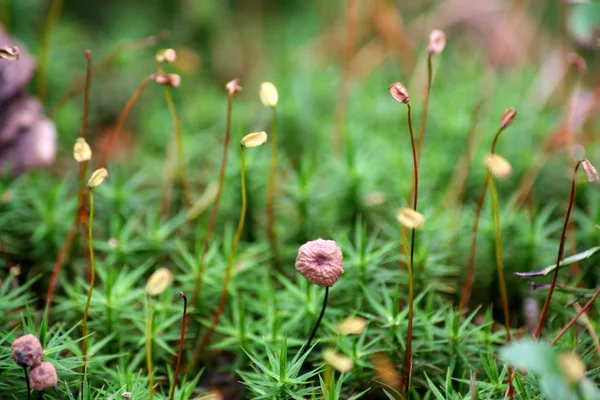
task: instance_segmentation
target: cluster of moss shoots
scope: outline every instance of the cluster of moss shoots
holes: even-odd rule
[[[171,93],[181,82],[178,75],[165,72],[164,66],[175,61],[177,53],[172,49],[163,49],[156,54],[157,71],[143,79],[124,109],[94,170],[86,185],[86,178],[92,157],[92,150],[86,141],[89,95],[92,73],[91,52],[84,52],[88,62],[84,93],[84,104],[81,131],[72,151],[80,169],[79,202],[73,222],[54,266],[47,293],[47,310],[50,311],[57,282],[63,263],[77,228],[87,227],[87,257],[90,265],[87,299],[82,315],[82,351],[84,366],[84,378],[88,371],[87,321],[95,280],[95,261],[93,244],[94,190],[109,176],[105,164],[117,136],[130,111],[148,84],[153,82],[163,87],[165,100],[173,121],[176,145],[177,180],[182,194],[182,206],[190,208],[191,200],[183,156],[183,137],[178,115]],[[418,137],[414,136],[409,94],[405,86],[398,82],[391,85],[388,90],[392,98],[407,109],[408,130],[413,156],[413,180],[407,196],[407,206],[397,209],[396,216],[400,230],[402,262],[399,268],[406,268],[408,273],[408,309],[403,390],[407,394],[411,387],[411,374],[415,353],[412,348],[414,308],[414,257],[418,230],[425,222],[425,216],[418,211],[419,177],[419,166],[426,128],[428,104],[432,83],[432,58],[445,47],[445,34],[435,29],[430,36],[427,61],[427,82]],[[507,342],[511,341],[511,325],[502,256],[502,241],[496,181],[508,178],[511,172],[510,163],[495,151],[500,134],[511,125],[517,115],[516,110],[508,108],[502,116],[485,162],[487,171],[478,202],[474,221],[465,281],[460,298],[459,308],[466,311],[475,277],[474,264],[479,220],[486,195],[490,193],[496,240],[496,262]],[[305,344],[300,350],[301,355],[309,351],[326,309],[329,290],[343,272],[342,251],[334,241],[317,239],[300,246],[296,260],[296,269],[312,283],[325,288],[322,309]],[[246,187],[246,149],[264,145],[267,141],[267,133],[263,131],[246,135],[240,142],[241,170],[241,204],[239,220],[227,262],[220,300],[211,324],[197,344],[188,364],[188,371],[192,371],[201,360],[227,304],[227,295],[237,248],[244,226],[247,208]],[[270,244],[273,271],[280,271],[281,263],[275,226],[275,209],[277,174],[277,115],[278,91],[270,81],[261,84],[260,95],[261,102],[272,111],[272,124],[269,136],[271,147],[271,160],[266,199],[267,236]],[[242,89],[237,78],[225,85],[227,96],[227,115],[221,167],[200,257],[198,273],[189,305],[194,309],[199,309],[203,281],[206,270],[206,255],[210,245],[223,187],[229,149],[234,98]],[[56,391],[56,372],[51,364],[41,362],[42,347],[34,336],[26,335],[13,343],[13,358],[24,369],[27,385],[39,390],[54,387]],[[563,257],[566,235],[575,196],[576,173],[581,167],[590,182],[599,180],[597,172],[588,160],[582,159],[575,164],[567,213],[565,219],[552,281],[533,336],[537,339],[541,337]],[[160,268],[154,272],[147,282],[146,360],[149,377],[149,398],[153,399],[152,321],[153,317],[152,298],[162,293],[172,283],[172,274],[168,268]],[[188,298],[181,291],[180,296],[184,302],[179,346],[169,398],[173,400],[180,370],[185,337],[188,308]],[[323,355],[326,361],[342,370],[352,368],[352,363],[336,353],[327,352]],[[18,49],[12,45],[0,48],[0,57],[9,60],[18,61]],[[585,306],[551,343],[556,342],[560,337],[592,303],[600,292],[599,290]],[[170,208],[169,181],[160,204],[165,218]],[[51,370],[52,379],[39,383],[37,371],[43,367]],[[359,332],[364,329],[364,320],[347,321],[350,330]],[[508,373],[508,395],[513,398],[512,380],[513,372]],[[27,376],[27,368],[31,368],[31,377]]]

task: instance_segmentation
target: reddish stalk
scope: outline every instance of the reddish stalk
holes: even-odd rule
[[[423,144],[426,127],[428,110],[429,100],[432,82],[432,56],[434,53],[428,51],[427,64],[427,85],[423,102],[423,109],[420,122],[420,127],[417,145],[417,160],[420,161],[421,157],[421,153]]]
[[[484,183],[477,205],[475,218],[471,236],[471,245],[467,267],[467,271],[461,296],[459,310],[466,310],[467,305],[471,294],[471,290],[474,278],[474,263],[477,240],[478,227],[481,213],[490,179],[489,173],[486,173],[486,177]],[[490,153],[494,154],[497,141],[501,133],[509,126],[512,121],[504,121],[504,118],[509,111],[514,112],[513,119],[517,112],[509,108],[505,113],[501,122],[500,127],[495,135],[491,145]]]
[[[553,293],[556,285],[561,262],[563,258],[567,227],[568,229],[570,215],[574,204],[577,172],[580,166],[585,159],[580,159],[577,163],[574,169],[574,173],[571,184],[571,190],[569,203],[562,231],[557,258],[556,266],[546,299],[541,312],[539,321],[533,336],[535,338],[540,338]]]
[[[600,294],[600,287],[586,304],[580,309],[577,313],[554,338],[550,343],[551,345],[555,345],[558,340],[562,337],[567,330],[573,326],[578,319],[588,310],[596,299]]]
[[[75,219],[69,230],[57,257],[49,283],[46,299],[46,303],[49,315],[58,277],[61,271],[64,260],[69,249],[78,224],[84,224],[87,222],[86,195],[85,186],[87,170],[89,162],[86,161],[79,164],[80,170],[80,176],[78,202],[78,206],[76,210]],[[85,139],[87,135],[87,130],[89,110],[89,97],[92,73],[91,68],[91,51],[86,49],[85,54],[87,61],[86,75],[84,97],[82,122],[80,133],[80,137]]]
[[[182,319],[181,334],[177,358],[175,373],[171,390],[169,400],[173,400],[174,395],[180,370],[181,360],[182,356],[185,333],[186,328],[187,306],[187,298],[183,292],[179,293],[180,298],[182,298],[184,302],[184,306]]]
[[[197,307],[197,301],[199,297],[203,281],[203,276],[205,272],[205,259],[212,235],[221,197],[228,157],[228,151],[230,140],[233,100],[234,94],[241,90],[241,87],[237,86],[237,80],[234,80],[235,84],[229,91],[226,126],[223,149],[222,162],[220,168],[217,192],[214,199],[204,240],[198,273],[193,291],[191,303],[193,307]]]
[[[97,168],[101,168],[105,166],[106,159],[119,132],[121,128],[129,113],[142,93],[147,84],[155,77],[151,74],[144,79],[141,83],[128,102],[123,110],[115,127],[109,138],[108,142],[104,148],[98,161]]]
[[[220,320],[220,318],[224,310],[227,298],[229,281],[230,282],[234,259],[238,243],[243,229],[246,213],[247,204],[245,174],[245,147],[243,143],[241,145],[241,183],[242,205],[240,213],[240,217],[228,260],[222,292],[218,307],[211,325],[208,331],[203,338],[200,345],[194,355],[189,367],[188,371],[192,369],[198,363],[203,352],[210,340]]]
[[[406,346],[406,351],[407,355],[406,359],[405,368],[406,373],[405,380],[405,393],[409,392],[411,378],[412,364],[412,341],[413,327],[414,305],[414,256],[416,229],[412,228],[411,234],[410,263],[408,267],[409,281],[409,305],[408,322]],[[414,198],[413,199],[413,210],[417,212],[418,190],[418,162],[412,124],[410,103],[407,101],[407,109],[408,121],[413,157]]]

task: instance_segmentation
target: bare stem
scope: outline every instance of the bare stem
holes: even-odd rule
[[[94,208],[94,200],[93,189],[90,188],[88,195],[89,195],[90,207],[90,216],[88,226],[88,243],[90,256],[91,270],[91,274],[89,283],[89,287],[87,299],[83,317],[82,330],[82,350],[84,361],[84,367],[86,371],[88,362],[87,355],[87,328],[89,308],[91,301],[95,280],[95,260],[93,248],[93,230]]]
[[[86,161],[79,164],[80,171],[79,184],[78,206],[75,215],[75,219],[68,232],[53,268],[53,271],[49,283],[46,299],[46,304],[49,314],[58,277],[61,271],[64,259],[68,251],[78,224],[84,224],[87,220],[86,205],[85,178],[89,162]],[[90,90],[92,73],[91,68],[91,52],[86,49],[85,54],[87,62],[85,86],[82,121],[80,133],[80,137],[86,139],[87,131],[89,108],[89,94]]]
[[[203,338],[201,343],[194,355],[193,359],[189,366],[190,370],[197,364],[204,350],[210,341],[211,337],[215,330],[218,324],[225,307],[228,291],[228,287],[231,277],[236,250],[239,242],[244,225],[247,205],[245,171],[245,147],[241,144],[241,185],[242,205],[238,225],[232,245],[228,260],[222,292],[218,308],[211,325],[208,331]]]
[[[577,172],[583,160],[579,160],[575,166],[571,184],[571,189],[570,198],[561,236],[556,264],[556,268],[554,271],[553,278],[544,304],[542,309],[537,327],[534,334],[534,338],[540,338],[553,293],[557,282],[558,274],[560,267],[560,263],[563,257],[566,234],[569,222],[570,215],[574,204],[575,196],[575,191]]]
[[[154,78],[151,74],[143,80],[126,105],[121,114],[114,129],[109,138],[108,142],[104,148],[99,159],[98,166],[97,168],[101,168],[105,166],[106,159],[123,124],[134,105],[142,93],[147,84]]]
[[[178,352],[175,372],[169,400],[173,400],[174,395],[180,370],[181,361],[185,336],[186,323],[187,311],[187,298],[183,292],[180,292],[179,296],[184,300],[184,306],[182,319],[181,334]]]
[[[462,290],[459,308],[462,311],[466,309],[470,298],[472,286],[474,278],[474,263],[476,248],[478,227],[481,213],[490,179],[489,173],[486,173],[486,177],[484,183],[477,205],[475,218],[473,228],[471,234],[471,244],[464,285]],[[504,131],[504,127],[501,126],[494,137],[491,147],[491,153],[495,154],[495,147],[500,134]]]
[[[405,384],[405,393],[408,393],[411,379],[412,361],[412,343],[413,327],[414,305],[414,255],[416,234],[416,230],[414,227],[411,232],[411,237],[410,260],[408,267],[409,287],[409,301],[408,323],[406,343]],[[417,212],[418,190],[418,161],[412,125],[411,114],[411,108],[410,103],[407,103],[407,110],[409,131],[410,133],[413,158],[414,195],[413,200],[413,210]]]
[[[31,391],[29,378],[28,377],[27,366],[22,366],[24,373],[27,389],[27,399],[30,400],[31,396]]]
[[[325,293],[322,308],[319,316],[315,323],[310,335],[305,345],[301,348],[300,352],[300,356],[304,355],[309,348],[315,336],[319,326],[324,316],[327,305],[329,291],[329,287],[325,287]]]
[[[556,343],[572,325],[574,325],[577,320],[588,310],[596,299],[600,294],[600,287],[590,299],[565,326],[553,339],[550,344],[555,345]]]
[[[197,307],[197,301],[199,297],[203,280],[205,269],[205,259],[208,249],[213,231],[222,191],[226,168],[227,164],[230,139],[233,99],[234,94],[230,92],[228,99],[227,117],[222,160],[219,173],[217,192],[212,206],[206,233],[204,239],[201,257],[200,260],[198,273],[195,284],[191,303],[193,307]]]
[[[184,203],[187,206],[191,204],[190,200],[189,187],[187,181],[187,177],[183,153],[183,137],[181,129],[181,124],[179,116],[177,113],[171,93],[170,88],[163,86],[163,89],[166,102],[173,121],[175,133],[177,149],[178,177],[182,192]]]
[[[272,131],[270,136],[271,144],[271,156],[270,171],[267,192],[267,232],[272,252],[273,261],[272,264],[275,271],[278,271],[280,266],[279,253],[275,229],[275,207],[274,202],[276,182],[277,164],[277,111],[275,106],[273,109]]]

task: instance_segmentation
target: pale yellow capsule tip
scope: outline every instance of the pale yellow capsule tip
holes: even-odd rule
[[[571,353],[563,353],[559,355],[559,368],[563,375],[570,384],[575,384],[579,382],[585,378],[586,371],[585,367],[580,359],[575,355]]]
[[[77,138],[73,148],[73,153],[75,160],[79,163],[83,162],[88,161],[92,158],[92,153],[91,149],[89,145],[84,138]]]
[[[324,350],[323,357],[324,361],[340,372],[344,373],[349,372],[352,368],[354,363],[352,359],[342,354],[338,353],[331,349]]]
[[[168,63],[172,63],[176,61],[177,55],[175,50],[171,48],[166,48],[168,49],[162,49],[157,52],[155,58],[158,63],[162,63],[166,62]]]
[[[410,208],[400,208],[396,213],[396,218],[399,223],[404,226],[410,229],[417,229],[421,227],[425,221],[424,216],[420,213]]]
[[[3,45],[5,46],[0,46],[0,59],[4,59],[10,61],[15,61],[19,59],[20,54],[19,50],[17,46],[7,45]]]
[[[266,143],[267,141],[267,136],[266,132],[262,131],[262,132],[251,133],[243,137],[241,141],[242,146],[247,147],[256,147]]]
[[[259,94],[260,98],[262,102],[266,107],[275,108],[278,102],[278,93],[276,88],[274,84],[270,82],[263,82],[260,87]]]
[[[512,168],[510,163],[505,159],[501,156],[496,154],[488,154],[485,158],[485,162],[486,166],[492,175],[498,179],[502,180],[508,178],[512,172]]]
[[[145,288],[146,292],[149,296],[157,296],[164,292],[170,285],[172,281],[172,274],[170,270],[166,268],[161,267],[152,274],[148,280]]]
[[[361,317],[348,317],[339,322],[336,328],[337,332],[342,335],[356,335],[360,334],[365,331],[366,325],[366,320]]]
[[[108,172],[106,168],[101,168],[94,171],[87,184],[88,187],[92,189],[96,188],[98,186],[104,182],[104,181],[108,176]]]

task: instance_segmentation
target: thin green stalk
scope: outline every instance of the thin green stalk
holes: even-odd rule
[[[508,299],[504,273],[504,267],[502,255],[502,234],[500,220],[499,205],[497,193],[494,180],[489,171],[487,171],[488,176],[490,194],[491,200],[494,225],[496,232],[496,249],[495,253],[499,285],[499,289],[501,294],[504,317],[504,322],[506,334],[506,341],[511,342],[510,323],[510,319]]]
[[[246,190],[245,167],[245,147],[242,143],[241,148],[241,188],[242,204],[240,213],[240,217],[228,260],[223,286],[222,292],[218,308],[216,312],[212,323],[208,331],[203,338],[201,343],[194,355],[193,359],[189,366],[188,371],[192,369],[199,361],[204,350],[210,341],[211,337],[215,330],[218,324],[225,307],[228,291],[228,287],[231,277],[235,255],[238,243],[240,239],[244,224],[246,214],[247,202]]]
[[[95,260],[93,248],[93,230],[94,208],[94,188],[89,188],[88,195],[90,203],[90,215],[88,225],[88,245],[90,257],[91,272],[89,284],[89,289],[85,308],[83,317],[82,332],[83,337],[82,344],[82,351],[84,359],[84,367],[87,372],[87,365],[88,361],[87,356],[87,326],[89,309],[95,282]]]
[[[279,251],[275,229],[275,193],[276,183],[277,161],[277,107],[272,107],[273,112],[272,127],[272,131],[270,136],[271,144],[271,156],[270,171],[267,192],[267,231],[272,253],[272,265],[275,271],[279,271],[280,267]]]
[[[170,88],[163,86],[163,90],[165,98],[171,117],[173,121],[176,141],[178,173],[179,180],[185,205],[188,206],[191,204],[189,191],[189,187],[187,181],[187,174],[185,168],[185,164],[183,152],[183,135],[182,135],[180,119],[177,112],[171,93]],[[163,71],[157,62],[159,73]]]
[[[583,160],[583,159],[577,162],[571,184],[571,189],[570,198],[561,236],[558,253],[556,265],[549,291],[541,312],[539,321],[533,336],[536,338],[540,338],[553,293],[556,285],[561,262],[563,258],[566,235],[570,216],[574,203],[577,172]]]
[[[145,345],[146,351],[146,361],[148,374],[149,386],[149,400],[153,400],[153,389],[154,385],[153,376],[152,348],[152,322],[153,316],[150,296],[148,293],[147,298],[147,306],[148,310],[145,329],[146,331]]]
[[[416,228],[411,229],[411,237],[410,260],[408,267],[409,289],[409,296],[408,300],[409,304],[408,323],[406,344],[405,383],[405,393],[409,392],[411,378],[412,364],[412,342],[413,328],[414,306],[414,255],[416,235]],[[417,212],[418,192],[419,181],[418,172],[418,162],[412,125],[410,102],[406,102],[407,108],[408,121],[413,157],[413,169],[414,187],[413,210]]]
[[[507,342],[511,341],[509,306],[504,273],[504,267],[502,255],[502,234],[500,220],[499,203],[494,178],[488,169],[486,179],[489,183],[489,187],[491,200],[495,231],[496,231],[496,245],[495,254],[499,284],[499,288],[501,295],[505,329]],[[513,380],[514,376],[514,371],[509,367],[508,378],[508,385],[507,392],[511,400],[514,398]]]
[[[53,0],[50,11],[47,18],[41,42],[41,51],[38,64],[38,74],[36,82],[37,84],[37,93],[38,97],[42,103],[46,101],[47,87],[47,69],[50,37],[55,26],[61,14],[63,4],[63,0]]]
[[[226,127],[224,140],[222,160],[219,173],[217,192],[213,203],[204,240],[198,273],[192,295],[191,306],[196,308],[203,281],[203,277],[205,272],[205,258],[210,242],[218,210],[224,182],[226,168],[227,164],[230,139],[233,101],[234,93],[232,90],[228,97],[228,101]]]

